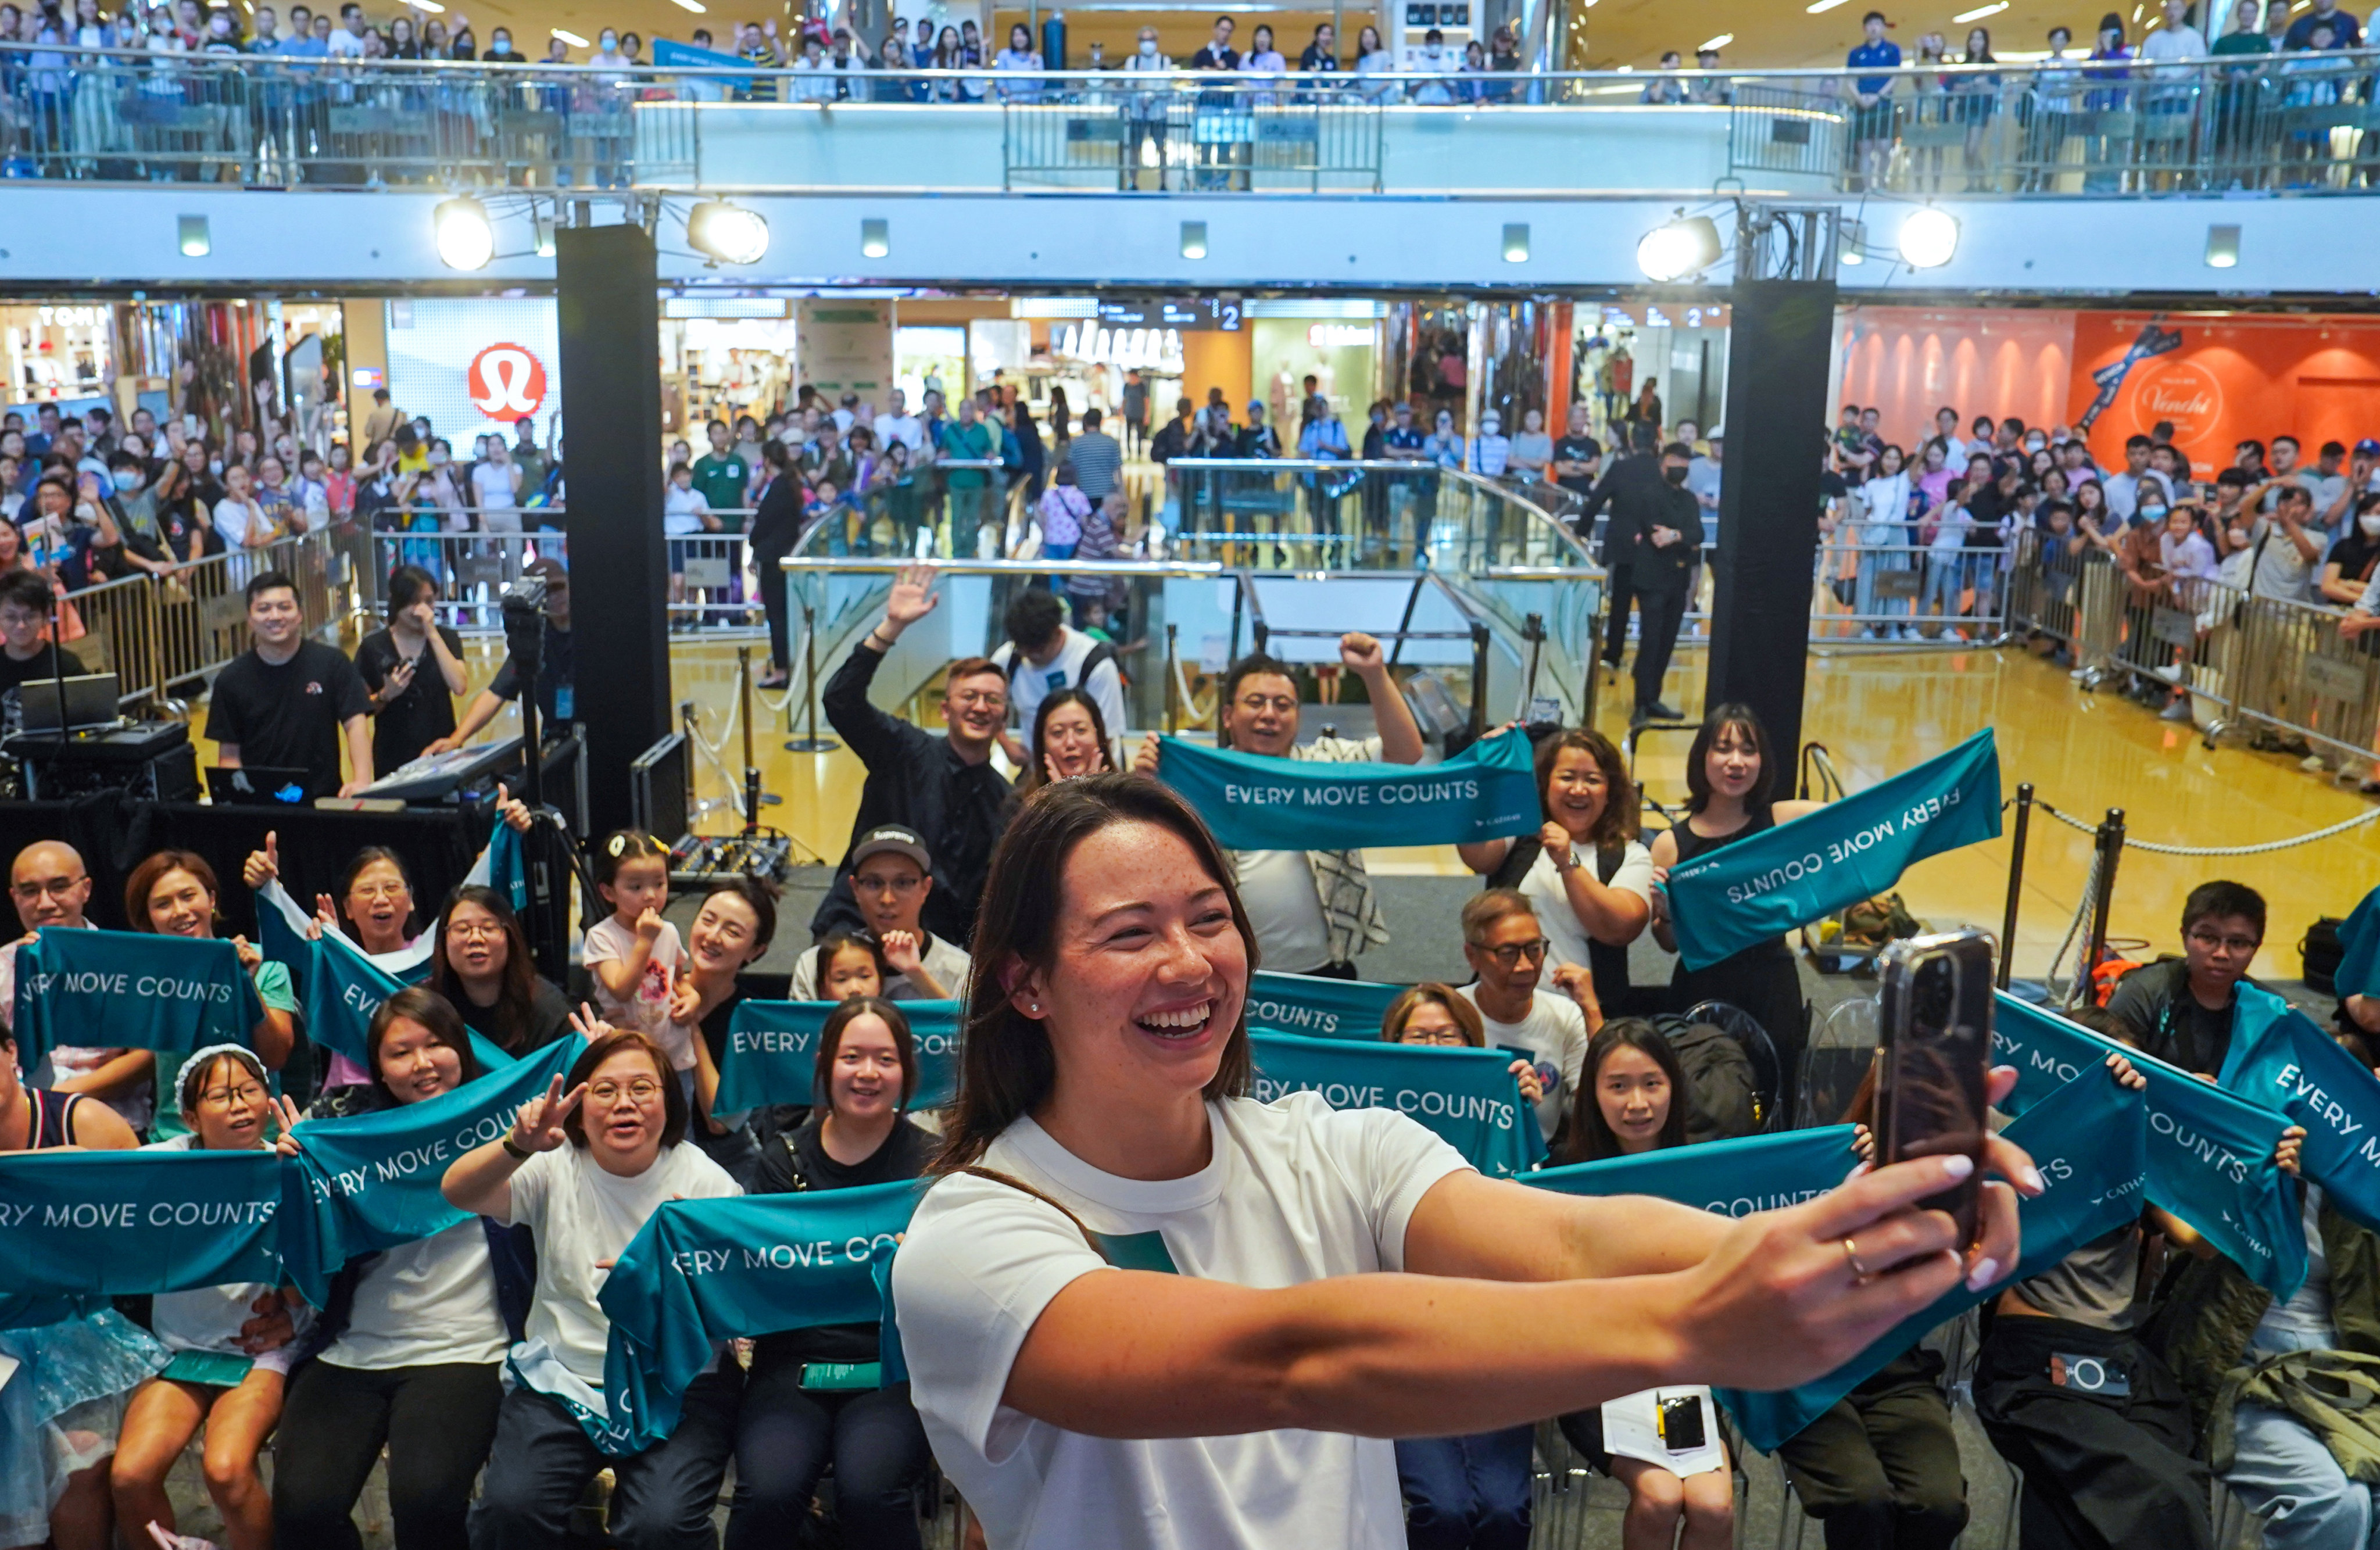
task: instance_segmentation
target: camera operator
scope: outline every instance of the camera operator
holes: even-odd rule
[[[542,578],[545,584],[542,629],[535,677],[536,700],[542,726],[559,730],[575,721],[574,686],[575,656],[567,570],[559,560],[540,557],[524,568],[524,576]],[[523,675],[516,648],[489,684],[471,703],[455,732],[430,744],[425,752],[438,755],[459,747],[493,719],[504,703],[519,698]]]

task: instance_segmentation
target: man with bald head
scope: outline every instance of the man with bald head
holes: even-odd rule
[[[46,928],[91,929],[85,914],[93,886],[80,855],[71,845],[60,841],[40,841],[27,847],[16,856],[9,874],[10,898],[27,935],[15,943],[0,946],[0,1025],[13,1026],[16,983],[17,947],[31,942],[33,932]],[[138,1131],[151,1119],[154,1055],[151,1050],[59,1046],[47,1052],[48,1073],[33,1072],[36,1084],[65,1093],[82,1093],[103,1100]]]

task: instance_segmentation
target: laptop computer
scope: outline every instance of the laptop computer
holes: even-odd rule
[[[117,676],[108,673],[27,680],[17,688],[24,733],[55,733],[61,727],[61,683],[63,686],[63,725],[69,732],[112,725],[121,719]]]
[[[271,767],[231,768],[216,766],[206,769],[209,795],[214,804],[304,805],[309,801],[308,772],[300,769]]]

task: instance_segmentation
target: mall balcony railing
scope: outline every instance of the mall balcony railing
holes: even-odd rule
[[[1559,73],[807,70],[320,60],[0,43],[0,174],[22,179],[232,183],[265,187],[969,191],[1045,189],[1165,192],[1505,192],[1708,188],[1730,177],[1760,188],[1943,195],[2138,194],[2199,190],[2369,191],[2380,166],[2380,50],[2154,62],[2060,60],[1874,72],[1809,69]]]

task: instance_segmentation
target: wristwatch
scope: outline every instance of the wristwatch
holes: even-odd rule
[[[530,1160],[534,1154],[518,1144],[514,1138],[509,1129],[500,1139],[500,1145],[504,1152],[518,1161],[525,1162]]]

